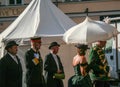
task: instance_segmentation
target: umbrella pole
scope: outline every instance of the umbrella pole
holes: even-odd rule
[[[87,7],[85,10],[86,16],[88,16],[89,10]]]
[[[118,72],[119,75],[118,69],[118,39],[117,34],[115,38],[116,40],[116,71]],[[115,21],[115,26],[117,30],[117,21]],[[120,79],[120,75],[117,76],[119,76],[119,80]]]

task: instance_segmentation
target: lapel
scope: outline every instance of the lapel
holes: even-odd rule
[[[50,52],[50,56],[52,65],[56,66],[57,69],[57,65],[54,59],[52,54]]]
[[[16,56],[18,63],[17,65],[16,61],[8,54],[6,56],[8,61],[9,61],[10,64],[14,64],[17,68],[18,65],[19,69],[23,70],[22,69],[22,66],[20,62],[20,58],[19,60],[18,56]]]
[[[56,67],[57,69],[57,65],[55,59],[54,59],[52,54],[50,52],[50,57],[52,62]],[[60,65],[60,61],[58,55],[57,56],[56,54],[58,63],[59,65],[59,69],[61,66]]]
[[[18,57],[17,55],[16,58],[17,60],[19,65],[21,66],[21,63],[19,58]]]
[[[22,66],[20,60],[17,55],[16,56],[18,62],[17,66],[18,64],[19,72],[23,73],[22,72]]]
[[[57,54],[58,64],[59,62],[59,67],[61,70],[61,62],[59,56]]]
[[[56,54],[57,58],[59,64],[60,66],[60,60],[58,54],[57,56]]]
[[[6,57],[9,62],[13,64],[17,64],[15,60],[8,54],[6,54]]]

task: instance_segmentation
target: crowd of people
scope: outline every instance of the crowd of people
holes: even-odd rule
[[[25,80],[27,87],[64,87],[63,81],[61,80],[65,79],[65,75],[64,68],[63,64],[62,64],[60,56],[56,54],[59,52],[60,43],[59,45],[57,42],[51,42],[48,48],[50,53],[46,54],[44,62],[43,60],[40,53],[41,41],[41,37],[37,37],[36,39],[35,37],[30,39],[31,44],[31,48],[26,51],[25,54],[25,63],[27,71],[26,72]],[[106,82],[108,81],[105,81],[109,79],[108,72],[109,74],[109,69],[107,61],[105,57],[105,53],[104,52],[103,47],[105,47],[106,41],[98,41],[96,45],[90,49],[88,46],[88,45],[83,44],[79,44],[75,45],[75,46],[77,50],[76,54],[73,59],[72,66],[73,64],[74,72],[75,74],[69,78],[68,83],[68,87],[93,87],[94,84],[94,87],[110,87],[109,83]],[[6,44],[5,49],[7,52],[0,60],[0,87],[22,87],[22,80],[23,72],[19,56],[17,56],[18,48],[19,45],[14,41],[10,41]],[[88,60],[87,60],[86,56],[86,52],[89,48],[90,50]],[[44,70],[44,75],[43,73]]]

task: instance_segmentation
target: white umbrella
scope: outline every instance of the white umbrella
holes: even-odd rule
[[[87,44],[95,42],[100,40],[102,41],[107,40],[116,35],[117,35],[118,32],[116,28],[111,25],[101,21],[95,21],[89,18],[90,17],[85,17],[87,18],[81,23],[75,26],[74,26],[65,32],[63,36],[63,40],[67,43],[78,43]]]

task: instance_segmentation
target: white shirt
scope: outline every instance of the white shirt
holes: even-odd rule
[[[18,60],[17,60],[16,56],[12,55],[13,54],[8,53],[17,64],[18,64]]]
[[[59,64],[58,60],[57,55],[53,54],[52,55],[56,63],[58,70],[60,70]]]

